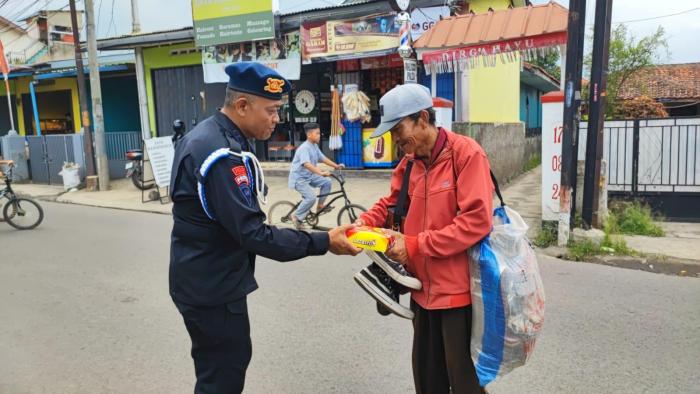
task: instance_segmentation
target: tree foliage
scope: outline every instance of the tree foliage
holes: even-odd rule
[[[625,118],[629,119],[642,118],[664,118],[669,116],[663,104],[657,102],[648,96],[642,95],[633,99],[624,101],[621,106],[621,115]]]
[[[609,57],[607,86],[606,117],[618,117],[623,115],[623,104],[619,98],[621,88],[626,82],[630,81],[632,76],[641,69],[658,64],[668,58],[669,54],[667,41],[663,27],[659,26],[654,34],[637,39],[624,24],[618,24],[611,32],[609,47]],[[592,54],[588,54],[585,58],[586,68],[590,70],[592,62]],[[585,97],[588,97],[589,90],[585,90]],[[640,87],[643,91],[645,87]]]
[[[560,58],[559,52],[555,51],[550,51],[543,57],[538,56],[534,61],[530,62],[544,69],[544,70],[559,81],[561,77]]]

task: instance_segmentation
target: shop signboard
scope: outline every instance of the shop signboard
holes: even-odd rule
[[[170,186],[171,177],[171,173],[174,157],[174,148],[172,138],[168,136],[169,137],[163,137],[151,138],[144,141],[148,156],[155,180],[156,185],[163,188]]]
[[[417,61],[414,59],[404,59],[404,83],[418,83],[418,72]]]
[[[275,39],[204,47],[202,54],[202,59],[205,83],[211,83],[228,82],[228,76],[224,71],[225,67],[232,63],[243,61],[256,61],[276,70],[284,77],[290,80],[299,80],[301,69],[300,35],[298,31],[283,35],[281,39]]]
[[[397,147],[392,141],[390,133],[386,133],[378,138],[371,138],[371,134],[374,132],[375,128],[366,128],[362,130],[363,158],[363,166],[367,168],[390,168],[398,164],[399,160],[398,156],[399,152]]]
[[[253,1],[243,0],[192,0],[192,12],[196,46],[205,46],[244,42],[253,40],[270,39],[275,37],[273,9],[273,0],[257,0]]]
[[[396,15],[392,13],[372,15],[354,19],[315,22],[302,24],[301,30],[302,44],[302,59],[306,64],[313,60],[322,61],[336,60],[346,58],[360,58],[375,54],[386,54],[395,52],[399,44],[399,27],[395,24]]]
[[[450,12],[449,7],[440,6],[436,7],[415,8],[411,13],[411,37],[413,41],[415,41],[420,38],[423,34],[433,27],[439,20],[450,16]]]

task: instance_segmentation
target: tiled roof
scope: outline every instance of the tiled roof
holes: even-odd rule
[[[554,2],[540,5],[514,8],[479,14],[469,14],[451,17],[441,20],[431,29],[420,37],[413,45],[416,49],[438,48],[443,49],[489,43],[499,41],[508,40],[566,31],[568,20],[568,9]]]
[[[644,95],[648,96],[656,100],[700,100],[700,63],[688,63],[684,64],[673,64],[653,66],[640,70],[624,83],[618,96],[622,99],[629,99]]]

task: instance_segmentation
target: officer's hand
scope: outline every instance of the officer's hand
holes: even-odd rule
[[[389,248],[386,252],[386,256],[395,261],[405,265],[408,262],[409,258],[403,234],[392,230],[386,229],[382,229],[383,232],[388,235],[393,236],[393,241]]]
[[[326,171],[321,171],[321,174],[320,175],[324,177],[329,177],[331,175],[330,172]]]
[[[349,241],[346,235],[346,231],[356,226],[353,224],[337,227],[329,231],[329,251],[337,255],[351,255],[355,256],[363,250],[355,246]]]
[[[336,169],[341,169],[345,168],[345,165],[341,163],[337,165]]]

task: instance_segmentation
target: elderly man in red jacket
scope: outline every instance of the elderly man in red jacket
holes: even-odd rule
[[[391,207],[396,205],[409,162],[413,162],[408,179],[407,210],[401,233],[396,233],[393,245],[387,252],[388,257],[401,264],[392,277],[412,275],[422,283],[419,290],[411,289],[411,310],[413,314],[414,337],[412,360],[416,393],[482,393],[470,355],[471,309],[469,264],[466,250],[487,236],[492,226],[492,195],[494,190],[487,157],[482,148],[472,139],[436,126],[431,96],[427,88],[416,84],[399,85],[385,94],[380,101],[381,123],[371,137],[378,137],[387,132],[391,132],[392,139],[406,154],[392,175],[390,193],[362,215],[357,224],[384,227]],[[387,279],[378,277],[383,274],[368,267],[359,273],[369,283],[378,285],[378,289],[398,302],[397,285],[381,286]]]

